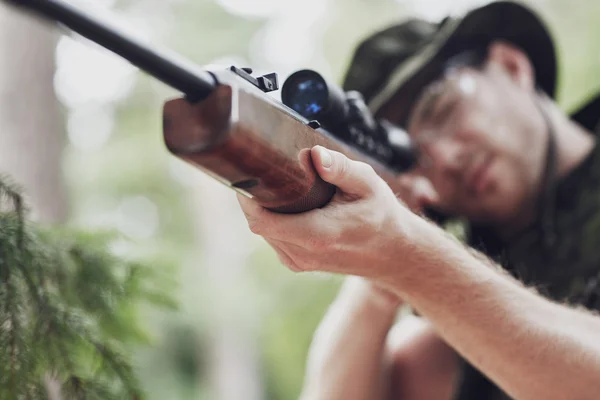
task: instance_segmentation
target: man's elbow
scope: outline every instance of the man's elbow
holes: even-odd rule
[[[459,372],[459,358],[455,351],[446,344],[435,332],[427,321],[416,317],[408,317],[404,322],[399,324],[390,334],[390,348],[392,360],[392,365],[390,375],[391,390],[389,399],[416,400],[450,400],[453,396],[456,389]]]

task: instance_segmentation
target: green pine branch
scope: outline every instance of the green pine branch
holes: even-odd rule
[[[131,363],[130,345],[144,343],[147,339],[137,317],[137,308],[144,303],[173,306],[162,285],[165,280],[156,270],[141,263],[118,258],[109,251],[114,236],[105,233],[95,234],[55,228],[42,227],[26,220],[26,211],[18,188],[0,176],[0,399],[48,399],[46,380],[50,377],[60,384],[62,399],[142,399],[143,395]]]

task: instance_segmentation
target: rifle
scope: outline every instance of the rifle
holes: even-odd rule
[[[266,93],[280,89],[276,73],[253,77],[251,69],[233,67],[215,71],[204,70],[178,56],[152,49],[98,18],[62,0],[4,0],[12,4],[59,23],[118,55],[152,76],[182,93],[182,97],[166,101],[163,108],[163,134],[166,147],[170,153],[195,166],[234,190],[253,198],[262,206],[276,212],[287,213],[303,212],[326,205],[334,195],[336,188],[319,177],[310,159],[310,149],[316,144],[340,152],[352,159],[369,163],[395,192],[398,174],[410,167],[415,159],[415,153],[406,132],[384,121],[375,121],[358,92],[344,93],[341,89],[328,83],[314,71],[306,70],[299,71],[288,78],[282,88],[283,104]]]

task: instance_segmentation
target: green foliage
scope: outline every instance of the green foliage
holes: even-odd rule
[[[143,396],[133,370],[128,349],[134,344],[148,341],[138,321],[136,309],[143,302],[171,306],[170,301],[155,285],[159,278],[153,270],[140,263],[120,259],[109,252],[114,236],[45,228],[27,221],[19,191],[0,177],[0,317],[0,399],[47,399],[46,386],[50,381],[60,385],[63,399],[137,399]]]

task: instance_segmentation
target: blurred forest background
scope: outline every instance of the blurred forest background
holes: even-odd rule
[[[173,295],[180,305],[177,311],[142,310],[153,345],[136,349],[136,368],[149,399],[289,400],[299,396],[306,354],[313,332],[337,289],[341,278],[318,274],[295,275],[283,268],[267,245],[249,232],[233,193],[167,153],[162,141],[161,112],[163,101],[178,94],[108,52],[0,7],[0,169],[25,187],[37,220],[83,227],[117,229],[130,240],[114,247],[117,254],[151,256],[172,267],[177,286]],[[355,44],[366,34],[413,14],[436,21],[451,12],[461,12],[484,1],[471,0],[83,0],[76,2],[87,8],[109,9],[118,17],[116,23],[147,41],[171,49],[201,65],[253,67],[257,73],[278,72],[281,81],[296,69],[311,68],[339,83]],[[600,88],[600,2],[585,0],[528,0],[546,19],[557,41],[560,57],[560,104],[570,111]]]

